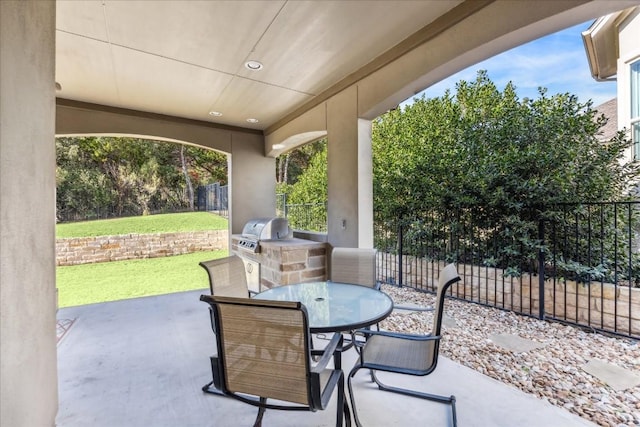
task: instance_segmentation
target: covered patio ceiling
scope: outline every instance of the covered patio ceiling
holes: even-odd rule
[[[360,114],[371,119],[441,79],[467,66],[505,50],[554,31],[627,7],[636,2],[615,0],[608,1],[562,0],[541,4],[533,1],[454,0],[356,1],[180,1],[58,0],[56,14],[56,82],[58,103],[79,102],[97,107],[118,108],[194,120],[269,134],[346,88],[367,80],[368,84],[359,86],[359,97],[363,99]],[[431,48],[415,57],[415,53],[428,44],[437,42],[440,50]]]

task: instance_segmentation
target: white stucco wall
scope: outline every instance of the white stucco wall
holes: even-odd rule
[[[250,219],[275,216],[276,210],[275,187],[275,159],[264,155],[264,137],[258,135],[235,133],[232,138],[231,145],[231,163],[229,167],[229,172],[231,193],[229,202],[230,206],[230,228],[232,235],[241,233],[243,227]]]
[[[45,427],[54,425],[58,402],[57,383],[55,281],[55,147],[54,141],[55,93],[54,67],[55,19],[55,2],[33,1],[0,1],[0,425],[9,427]]]
[[[630,64],[636,61],[640,60],[640,7],[636,7],[633,11],[619,26],[619,38],[618,43],[619,51],[619,55],[617,63],[617,86],[618,108],[618,129],[630,129],[630,105],[631,100],[630,95]],[[631,150],[629,150],[629,158],[631,155]]]
[[[358,87],[353,87],[327,100],[328,163],[327,169],[328,183],[328,203],[327,207],[328,223],[328,243],[334,247],[373,247],[373,227],[372,170],[371,121],[358,118]]]
[[[136,114],[117,108],[98,110],[89,104],[75,103],[67,101],[59,101],[56,110],[56,136],[94,135],[127,136],[177,142],[185,142],[199,146],[227,153],[231,152],[231,140],[233,132],[227,129],[219,128],[207,123],[190,120],[181,120],[153,114]]]

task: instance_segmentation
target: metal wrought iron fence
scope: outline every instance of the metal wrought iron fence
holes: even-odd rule
[[[154,209],[146,210],[141,206],[137,205],[135,206],[128,206],[122,209],[111,206],[103,207],[99,207],[92,209],[83,209],[81,213],[70,209],[57,209],[56,214],[56,223],[75,222],[97,220],[120,218],[148,215],[189,212],[189,208],[184,206],[166,205],[159,209]]]
[[[228,186],[224,185],[224,186],[219,183],[215,183],[204,186],[199,186],[197,189],[197,201],[196,206],[198,211],[216,211],[220,216],[228,217],[228,212],[229,208],[228,203]]]
[[[326,204],[287,204],[285,207],[285,215],[292,229],[304,230],[318,232],[327,232],[327,225]]]
[[[288,219],[289,224],[292,229],[319,232],[327,232],[327,203],[288,204],[286,194],[276,194],[277,208],[277,215]]]
[[[493,221],[484,207],[461,208],[454,211],[430,210],[417,213],[411,217],[390,219],[376,216],[374,220],[374,245],[378,250],[378,280],[384,283],[410,287],[427,292],[435,292],[439,270],[447,263],[456,262],[463,280],[450,289],[453,297],[542,319],[555,320],[613,334],[640,339],[640,201],[566,204],[515,213],[504,212],[499,221]],[[286,197],[280,196],[278,205],[281,215],[288,218],[293,229],[326,232],[326,204],[286,204]]]
[[[490,222],[479,208],[460,209],[455,211],[427,211],[413,217],[394,220],[375,218],[374,243],[379,252],[378,267],[379,281],[429,292],[435,291],[439,270],[448,262],[456,262],[463,280],[452,287],[451,293],[454,297],[542,319],[551,319],[638,339],[640,334],[640,202],[566,204],[522,213],[518,216],[505,215],[499,223]]]

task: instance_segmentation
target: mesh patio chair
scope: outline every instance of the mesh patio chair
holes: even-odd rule
[[[335,282],[361,285],[379,289],[380,287],[376,279],[376,263],[377,249],[335,247],[331,253],[331,281]]]
[[[253,293],[249,291],[248,286],[244,263],[241,258],[236,255],[233,255],[223,258],[199,262],[199,265],[207,271],[211,295],[238,297],[248,297]]]
[[[361,426],[357,413],[351,380],[360,369],[369,369],[372,381],[377,384],[379,389],[444,403],[450,404],[452,409],[453,425],[457,425],[455,405],[455,396],[442,396],[389,386],[381,382],[376,375],[376,371],[381,371],[420,376],[428,375],[436,369],[438,359],[444,301],[447,289],[460,279],[454,264],[449,264],[440,272],[433,326],[431,333],[426,335],[407,334],[384,331],[376,331],[361,329],[356,333],[365,335],[367,338],[359,353],[359,359],[348,375],[348,387],[356,425]]]
[[[217,328],[216,340],[219,354],[211,359],[216,387],[225,395],[260,408],[253,427],[260,426],[266,409],[318,411],[327,407],[334,389],[338,389],[337,401],[336,426],[351,425],[350,411],[344,396],[344,374],[341,368],[341,355],[338,349],[342,341],[342,335],[336,333],[324,350],[311,350],[310,345],[310,335],[306,308],[301,302],[272,301],[202,295],[200,299],[209,304],[213,311]],[[312,365],[312,354],[322,355],[317,364]],[[335,367],[327,368],[328,363],[333,359]],[[268,398],[278,402],[269,403]]]
[[[211,295],[248,298],[255,293],[249,290],[247,280],[244,263],[241,258],[235,255],[228,256],[228,257],[199,262],[199,264],[208,274]],[[203,386],[202,390],[207,393],[221,395],[221,391],[212,388],[213,380]],[[210,310],[211,326],[215,334],[216,329],[213,315]]]
[[[368,286],[379,290],[381,286],[377,279],[377,249],[354,248],[337,247],[332,250],[331,257],[331,281]],[[394,310],[423,311],[434,311],[433,307],[408,306],[394,304]]]
[[[331,251],[330,279],[332,282],[353,284],[370,287],[379,290],[380,286],[376,279],[376,262],[377,250],[364,248],[336,247]],[[349,349],[353,344],[353,333],[350,338],[345,338],[345,345],[343,351]]]
[[[354,284],[371,287],[380,290],[381,285],[377,279],[377,249],[337,247],[332,249],[331,258],[331,281],[336,282]],[[433,311],[433,307],[407,306],[394,304],[394,310],[423,311]],[[353,333],[351,338],[346,339],[347,343],[346,348],[351,346],[354,338]],[[379,330],[378,324],[375,328]]]

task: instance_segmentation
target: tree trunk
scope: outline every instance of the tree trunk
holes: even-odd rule
[[[180,152],[180,156],[182,167],[183,173],[187,187],[187,192],[190,210],[193,211],[194,209],[194,192],[192,183],[188,172],[184,154],[185,146],[181,144]]]
[[[290,158],[290,154],[286,154],[285,159],[285,164],[283,170],[283,182],[286,184],[288,184],[288,167]]]

